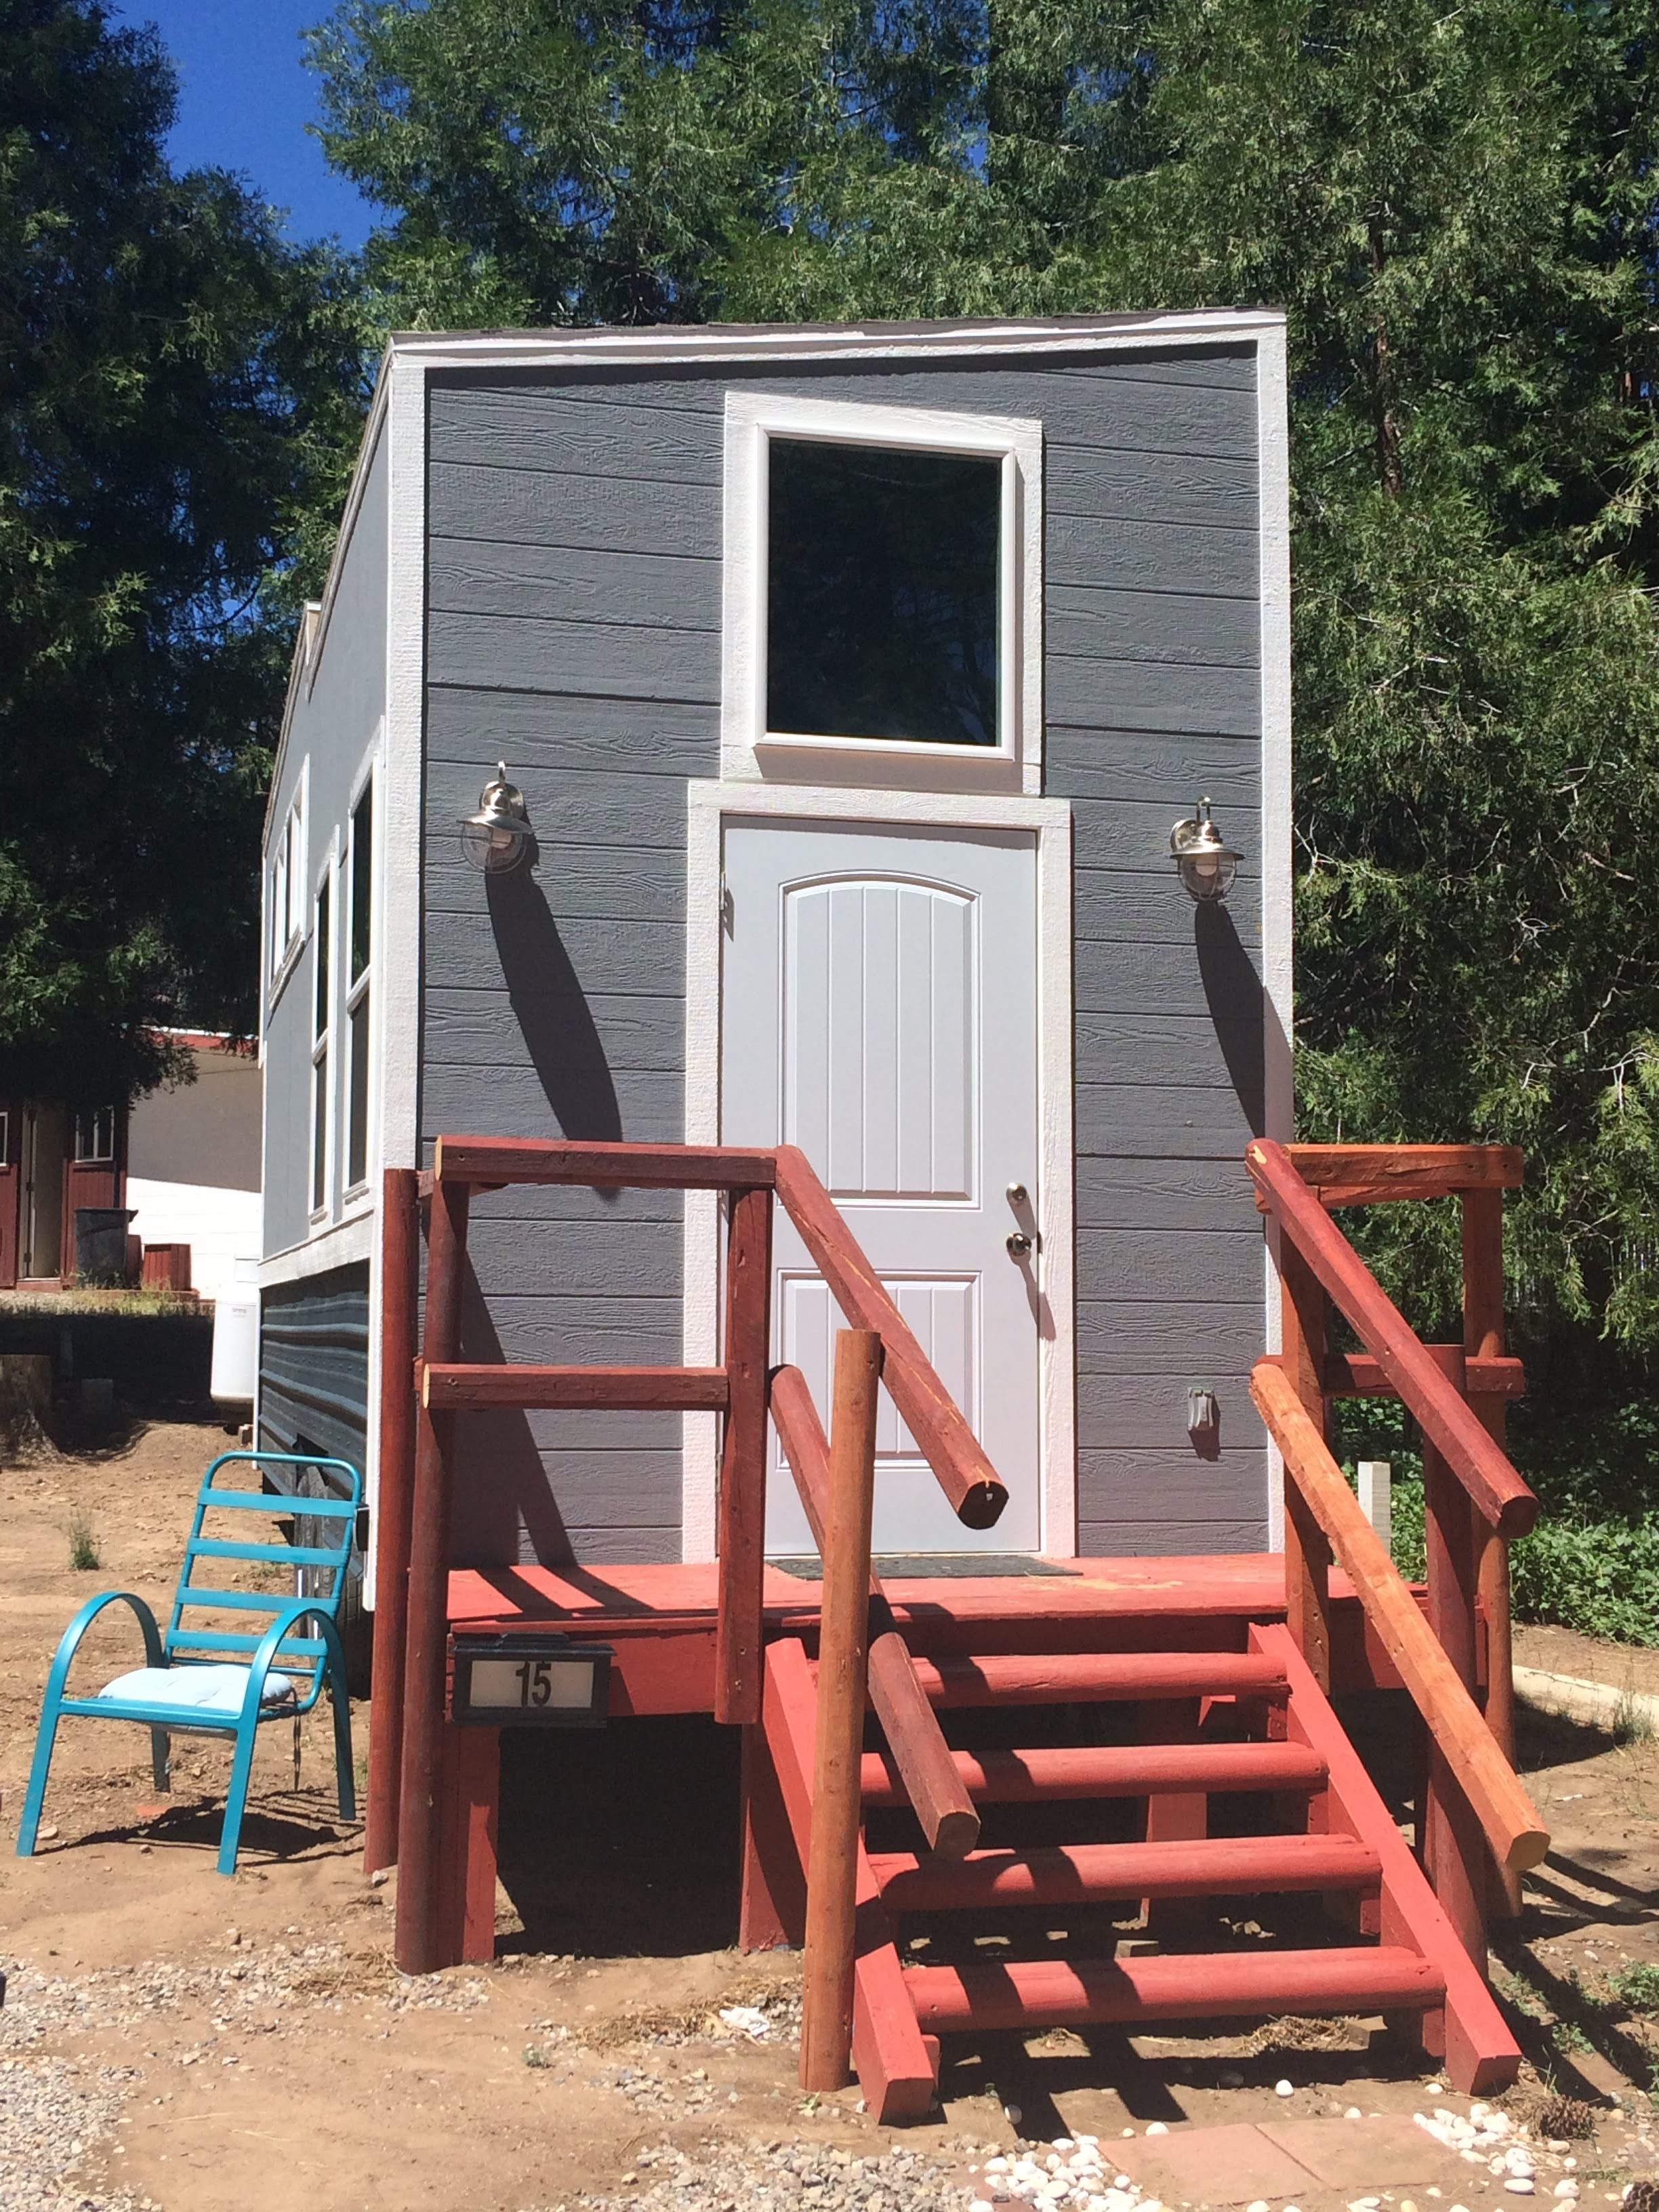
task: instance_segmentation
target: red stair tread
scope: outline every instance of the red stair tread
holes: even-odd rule
[[[1030,1903],[1049,1905],[1104,1898],[1237,1896],[1297,1891],[1361,1890],[1376,1887],[1381,1866],[1376,1855],[1348,1836],[1299,1834],[979,1850],[955,1862],[905,1853],[870,1855],[870,1863],[888,1910],[926,1911]]]
[[[1438,1968],[1416,1953],[1395,1947],[1367,1947],[1177,1955],[1093,1962],[1042,1961],[904,1968],[903,1981],[924,2033],[1001,2031],[1099,2022],[1139,2023],[1167,2019],[1287,2014],[1370,2013],[1432,2008],[1443,2000],[1445,1984]]]
[[[1152,1792],[1288,1792],[1318,1790],[1327,1779],[1323,1759],[1299,1743],[1269,1741],[1207,1744],[1060,1747],[953,1754],[958,1772],[975,1800],[1001,1802],[1143,1796]],[[865,1754],[860,1780],[865,1802],[872,1807],[903,1806],[908,1801],[900,1777],[884,1753]]]
[[[1224,1693],[1282,1698],[1285,1687],[1284,1670],[1277,1662],[1259,1654],[1200,1651],[975,1656],[915,1661],[917,1676],[929,1700],[948,1707],[1191,1698]]]

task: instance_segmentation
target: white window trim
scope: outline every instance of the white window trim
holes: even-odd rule
[[[725,398],[721,781],[790,780],[823,785],[833,778],[866,786],[1041,793],[1042,726],[1042,427],[1039,421],[847,401],[796,398],[731,390]],[[775,436],[1000,458],[1002,465],[1002,514],[1000,584],[1000,744],[994,747],[769,732],[767,728],[768,442]]]
[[[268,979],[265,1003],[267,1015],[275,1007],[300,961],[308,935],[309,922],[305,906],[305,887],[309,880],[309,755],[303,759],[267,860],[264,888],[267,924],[264,966]],[[279,951],[276,934],[279,926],[287,929]],[[276,888],[280,864],[283,895],[279,902]],[[287,927],[298,905],[299,912],[294,926]]]
[[[1077,1555],[1074,1216],[1072,808],[1065,799],[692,781],[688,785],[688,869],[685,1142],[719,1143],[723,903],[721,867],[723,824],[731,818],[806,819],[828,825],[1015,830],[1034,832],[1036,852],[1036,1019],[1039,1167],[1043,1220],[1043,1286],[1052,1316],[1052,1334],[1039,1337],[1039,1550],[1055,1558]],[[684,1202],[684,1359],[691,1366],[719,1362],[720,1220],[718,1194],[688,1191]],[[714,1559],[718,1417],[690,1413],[683,1417],[682,1557],[689,1562]]]
[[[340,1207],[343,1218],[374,1206],[380,1147],[379,1122],[380,994],[375,986],[380,963],[384,920],[382,890],[385,873],[382,803],[386,778],[381,775],[382,728],[380,725],[350,789],[344,826],[342,870],[348,909],[356,908],[355,817],[366,793],[370,796],[369,957],[360,977],[350,975],[353,910],[346,913],[342,937],[339,1076],[337,1080],[339,1175],[343,1184]],[[366,995],[369,1000],[369,1016],[364,1036],[368,1064],[365,1109],[365,1172],[361,1181],[349,1184],[352,1068],[351,1060],[351,1017]]]
[[[313,958],[322,957],[325,950],[316,912],[325,887],[328,892],[328,985],[320,1030],[317,1026],[318,1008],[313,981],[312,1012],[310,1123],[307,1146],[307,1200],[314,1199],[318,1185],[316,1148],[319,1122],[315,1094],[319,1057],[325,1060],[324,1082],[326,1091],[322,1115],[323,1155],[321,1203],[308,1205],[308,1218],[313,1227],[324,1227],[334,1218],[337,1175],[337,1107],[338,1056],[336,1048],[339,1029],[339,906],[338,831],[332,836],[312,893]]]
[[[75,1113],[70,1131],[70,1164],[74,1167],[112,1165],[117,1158],[118,1134],[115,1107],[109,1106]],[[110,1139],[108,1150],[82,1152],[81,1134],[83,1124],[90,1124],[94,1144],[97,1141],[98,1124],[107,1116],[109,1123]]]

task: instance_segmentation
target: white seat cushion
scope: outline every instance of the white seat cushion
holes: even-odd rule
[[[97,1695],[101,1698],[177,1710],[181,1716],[199,1711],[234,1718],[241,1711],[250,1670],[246,1666],[234,1663],[181,1664],[167,1668],[143,1668],[127,1673],[107,1684]],[[272,1670],[265,1678],[261,1699],[262,1709],[296,1700],[295,1683],[287,1675]]]

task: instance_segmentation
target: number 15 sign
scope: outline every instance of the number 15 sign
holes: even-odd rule
[[[455,1723],[492,1726],[604,1727],[607,1715],[610,1647],[575,1645],[562,1637],[508,1633],[456,1636],[453,1639],[453,1680],[451,1711]]]

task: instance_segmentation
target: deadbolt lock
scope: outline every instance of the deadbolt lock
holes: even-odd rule
[[[1026,1186],[1022,1182],[1016,1181],[1006,1185],[1006,1195],[1010,1204],[1016,1207],[1024,1206],[1028,1201],[1029,1194]]]

